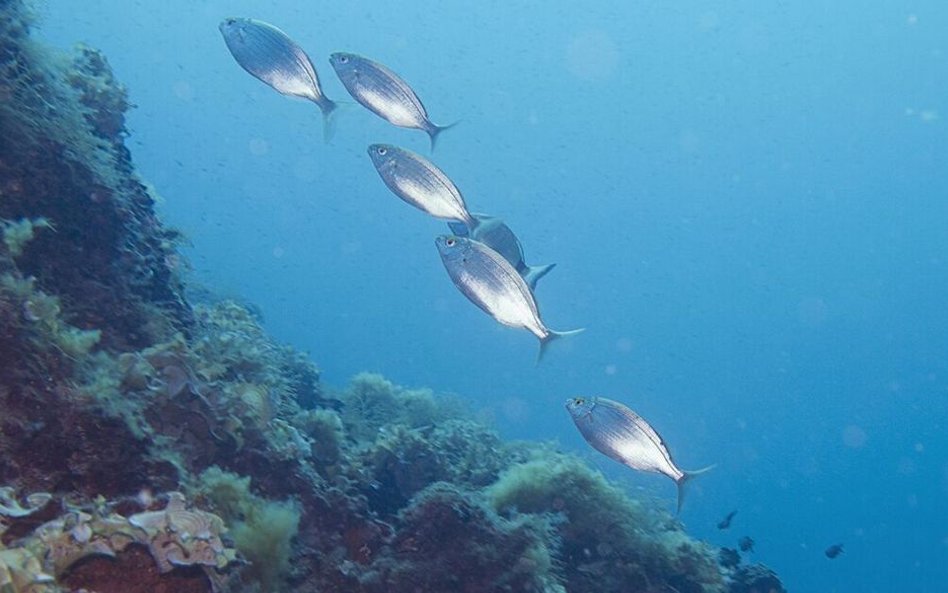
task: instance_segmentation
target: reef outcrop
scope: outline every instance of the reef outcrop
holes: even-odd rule
[[[719,564],[719,550],[690,538],[667,512],[632,499],[579,460],[540,444],[508,443],[470,415],[459,401],[427,390],[402,388],[373,373],[359,375],[343,390],[322,385],[317,367],[301,353],[272,341],[251,309],[229,300],[187,301],[177,234],[155,216],[153,190],[137,176],[124,141],[128,96],[101,53],[83,45],[66,57],[30,38],[31,14],[23,0],[0,1],[0,411],[0,591],[18,593],[70,591],[226,591],[388,593],[444,592],[737,592],[781,585],[766,568]]]

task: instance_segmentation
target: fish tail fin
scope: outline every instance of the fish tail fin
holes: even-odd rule
[[[431,151],[434,152],[438,136],[444,131],[454,127],[460,123],[460,120],[447,125],[440,126],[430,122],[428,126],[425,130],[430,138]]]
[[[464,222],[467,228],[468,236],[474,237],[476,230],[486,225],[489,225],[495,223],[497,219],[491,216],[482,214],[470,214],[470,219]]]
[[[338,113],[339,104],[325,97],[319,105],[322,112],[323,122],[323,138],[325,143],[329,143],[335,132],[336,116]]]
[[[472,221],[469,225],[469,230],[472,237],[476,229],[482,230],[488,228],[499,223],[499,219],[493,216],[482,214],[471,214]]]
[[[537,266],[527,266],[527,270],[524,275],[524,279],[532,291],[535,290],[537,281],[551,271],[557,265],[554,263],[550,264]]]
[[[561,338],[575,335],[583,332],[586,328],[580,328],[575,330],[563,331],[558,331],[548,330],[549,332],[545,337],[540,339],[540,344],[537,359],[537,365],[541,361],[550,343]]]
[[[705,473],[715,468],[717,464],[714,464],[701,469],[693,471],[684,471],[682,476],[676,481],[677,487],[677,507],[676,514],[680,514],[686,492],[686,486],[692,478]]]

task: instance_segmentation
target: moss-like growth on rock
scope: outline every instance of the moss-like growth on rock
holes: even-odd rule
[[[574,592],[622,592],[631,587],[649,592],[663,583],[682,593],[707,593],[723,591],[725,586],[717,566],[713,550],[688,538],[667,513],[633,500],[580,460],[569,455],[549,455],[510,467],[486,492],[494,509],[515,516],[522,514],[551,514],[563,518],[555,525],[562,544],[559,558],[563,563],[567,590]]]
[[[482,425],[470,421],[452,420],[423,428],[412,428],[399,424],[383,427],[373,445],[361,449],[359,459],[370,471],[371,483],[366,485],[365,492],[371,508],[384,516],[393,514],[406,505],[415,494],[435,482],[447,482],[471,489],[483,488],[493,482],[505,466],[511,462],[513,453],[494,432]]]
[[[445,396],[436,396],[431,390],[425,389],[410,390],[397,386],[379,374],[364,372],[353,377],[347,390],[340,396],[344,405],[342,417],[350,437],[360,441],[373,441],[383,426],[402,425],[412,428],[431,426],[437,423],[466,416],[466,410],[457,399]]]
[[[244,573],[246,578],[257,584],[265,591],[276,593],[280,590],[289,571],[293,539],[298,532],[301,515],[298,505],[292,502],[280,502],[267,500],[252,493],[250,489],[251,479],[223,471],[216,466],[205,470],[191,488],[197,499],[205,502],[220,515],[228,526],[236,548],[251,563]]]
[[[550,540],[546,521],[538,518],[522,518],[511,521],[500,518],[465,492],[445,483],[436,483],[420,493],[398,517],[398,532],[393,542],[394,557],[376,563],[370,577],[371,590],[414,591],[464,591],[468,593],[490,593],[498,591],[519,591],[541,593],[563,593],[554,571],[554,564],[548,544]]]
[[[314,463],[320,468],[325,470],[338,464],[343,458],[345,446],[345,430],[341,419],[335,411],[328,409],[318,409],[314,410],[304,410],[294,417],[293,422],[312,442],[312,455]]]

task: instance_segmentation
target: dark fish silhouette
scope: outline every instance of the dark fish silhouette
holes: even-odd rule
[[[754,540],[747,536],[743,536],[738,542],[739,549],[743,552],[754,552]]]
[[[825,554],[829,559],[834,559],[843,553],[843,544],[834,544],[825,550]]]
[[[727,514],[728,515],[717,524],[717,528],[722,530],[727,529],[730,527],[733,518],[737,513],[739,511],[735,510]]]

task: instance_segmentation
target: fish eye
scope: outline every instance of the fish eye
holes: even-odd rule
[[[388,151],[387,150],[385,147],[378,147],[377,150],[377,155],[378,153],[381,157],[382,156],[386,155]]]
[[[578,397],[576,398],[574,398],[574,403],[577,405],[581,405],[585,402],[584,398]]]
[[[342,64],[348,63],[349,59],[348,56],[344,55],[341,55],[339,59],[340,63],[344,63]]]
[[[457,243],[456,239],[452,238],[448,238],[445,242],[445,243],[448,247],[452,247]]]

